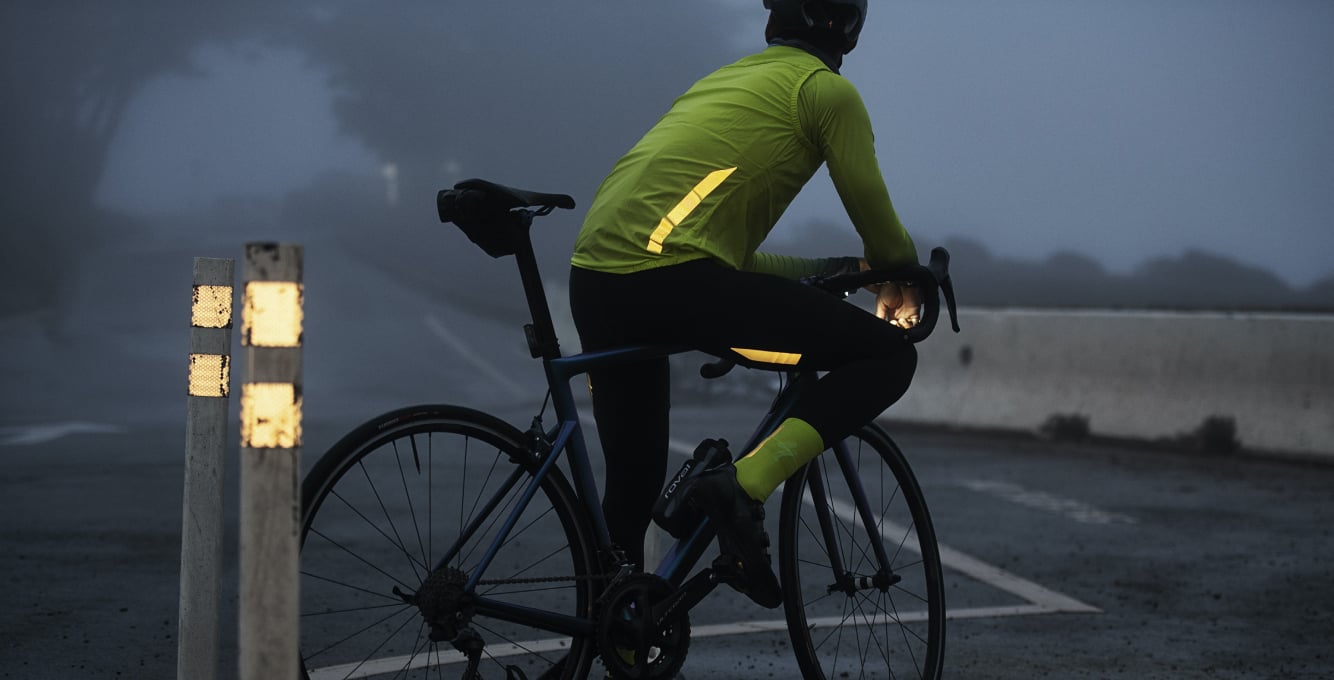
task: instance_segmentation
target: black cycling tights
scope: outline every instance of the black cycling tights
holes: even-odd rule
[[[842,439],[880,414],[906,392],[916,368],[916,349],[902,337],[902,331],[861,309],[807,285],[773,276],[732,270],[711,260],[700,260],[628,274],[607,274],[573,267],[569,283],[572,312],[584,351],[644,344],[678,346],[716,353],[732,347],[800,354],[799,366],[827,372],[790,414],[811,424],[827,443]],[[670,384],[668,359],[662,358],[592,372],[589,377],[595,418],[607,463],[603,505],[612,538],[642,568],[643,540],[655,501],[667,474]]]

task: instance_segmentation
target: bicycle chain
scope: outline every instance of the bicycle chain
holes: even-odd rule
[[[571,576],[539,577],[512,579],[479,580],[476,585],[483,586],[521,584],[530,584],[587,581],[602,580],[614,578],[615,575],[598,574],[594,575]]]
[[[625,561],[623,555],[618,552],[609,557],[608,562],[615,565],[613,569],[596,574],[506,579],[484,579],[477,582],[478,586],[572,582],[603,580],[607,581],[604,591],[616,585],[634,572]]]

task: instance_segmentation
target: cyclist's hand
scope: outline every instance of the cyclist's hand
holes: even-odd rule
[[[888,282],[884,283],[868,285],[864,287],[877,295],[876,312],[877,316],[900,328],[912,328],[920,322],[922,305],[920,289],[910,283]],[[860,270],[865,271],[871,267],[863,257],[859,262]]]
[[[886,282],[878,286],[877,295],[877,316],[895,326],[907,329],[915,326],[920,322],[922,304],[920,288],[911,284],[895,282]]]

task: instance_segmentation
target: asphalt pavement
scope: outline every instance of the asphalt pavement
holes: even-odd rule
[[[946,678],[1334,678],[1334,568],[1331,564],[1334,467],[1237,455],[1219,458],[1130,445],[1080,444],[907,429],[897,432],[928,497],[945,558],[949,611]],[[0,580],[0,679],[169,678],[175,675],[184,426],[51,420],[42,424],[0,425]],[[714,633],[694,639],[684,673],[686,678],[797,678],[784,633],[736,633],[726,624],[779,618],[731,592],[718,591],[692,615],[692,627]],[[711,435],[743,440],[757,406],[724,402],[676,408],[674,437],[680,449]],[[221,677],[235,677],[236,466],[228,464]],[[308,422],[306,465],[354,422]]]

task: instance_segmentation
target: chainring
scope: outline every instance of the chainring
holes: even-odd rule
[[[624,577],[603,594],[598,619],[597,643],[604,665],[613,678],[628,680],[665,680],[675,677],[683,665],[688,652],[690,633],[687,611],[674,612],[658,625],[650,620],[652,607],[673,595],[674,589],[667,581],[653,574],[635,573]]]

